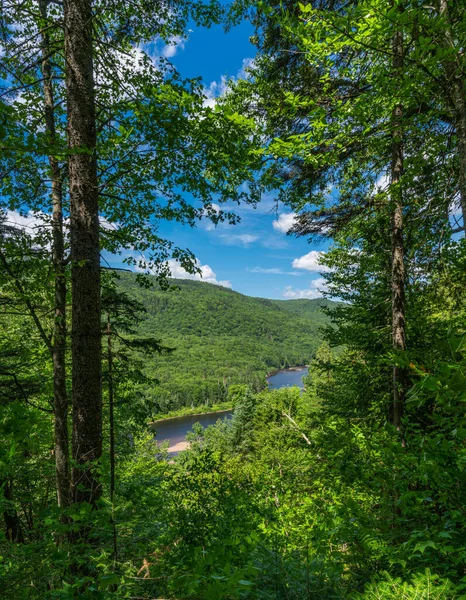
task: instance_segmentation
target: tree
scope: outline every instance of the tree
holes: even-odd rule
[[[392,307],[392,339],[394,351],[400,354],[406,350],[405,315],[405,268],[403,222],[403,181],[404,149],[403,112],[404,108],[401,99],[393,106],[392,119],[392,154],[390,178],[390,197],[392,218],[391,235],[392,254],[391,259]],[[404,372],[397,364],[393,366],[393,422],[396,428],[400,431],[404,405],[404,396],[406,388],[406,376]],[[403,90],[404,44],[402,31],[395,25],[395,29],[393,33],[393,81]],[[401,13],[403,8],[401,5],[396,7]]]
[[[159,20],[154,19],[150,8],[143,3],[129,15],[123,6],[65,5],[65,22],[76,20],[84,26],[76,11],[86,11],[96,34],[92,41],[88,22],[84,38],[65,27],[66,43],[61,30],[62,6],[44,1],[37,6],[32,2],[24,15],[13,2],[5,6],[5,59],[2,63],[6,79],[5,96],[9,105],[18,107],[17,134],[26,140],[21,162],[6,153],[3,194],[10,208],[34,214],[51,225],[51,237],[45,226],[34,243],[51,246],[55,288],[53,338],[50,349],[55,364],[56,449],[60,504],[66,505],[66,404],[65,369],[66,317],[66,266],[71,259],[72,271],[72,312],[72,363],[75,369],[74,456],[99,455],[98,406],[99,377],[96,356],[101,335],[92,334],[98,313],[99,246],[112,252],[130,251],[125,260],[166,276],[169,272],[166,261],[174,256],[190,271],[198,268],[192,254],[157,235],[156,219],[174,219],[194,225],[197,219],[209,217],[216,223],[226,219],[234,224],[237,215],[219,210],[212,202],[215,191],[221,193],[218,201],[247,199],[247,193],[236,191],[249,162],[244,160],[252,145],[241,142],[251,125],[237,116],[203,107],[203,90],[198,82],[183,82],[168,63],[153,64],[146,52],[139,52],[136,47],[160,34],[167,41],[185,32],[190,14],[201,24],[219,20],[218,3],[174,3],[170,9],[157,5]],[[89,447],[84,449],[79,428],[85,413],[92,414]],[[68,243],[62,223],[70,218],[71,258],[64,255]],[[81,350],[91,334],[93,351]],[[190,203],[183,196],[188,189],[197,199]],[[60,83],[66,70],[67,90]],[[97,211],[97,191],[99,198],[100,228]],[[226,175],[227,164],[236,175]],[[22,19],[21,34],[15,24]],[[83,185],[72,183],[83,176]],[[65,130],[70,140],[66,151]],[[87,373],[86,360],[93,368]],[[36,60],[39,49],[43,60]],[[50,326],[39,324],[45,332]],[[94,189],[92,197],[85,189]]]
[[[64,54],[66,70],[67,134],[69,154],[68,164],[70,199],[70,237],[72,280],[72,325],[73,441],[73,496],[75,502],[87,502],[93,506],[102,494],[98,474],[98,464],[102,451],[101,346],[100,323],[100,260],[98,190],[96,150],[96,112],[94,94],[93,50],[92,33],[92,5],[90,0],[64,1]]]
[[[54,274],[54,320],[52,346],[52,357],[54,373],[54,408],[55,454],[57,478],[57,494],[59,508],[66,508],[71,503],[71,486],[69,458],[68,409],[68,398],[66,381],[67,303],[67,291],[63,213],[63,174],[56,156],[50,153],[49,157],[51,188],[52,220],[52,259]],[[42,70],[44,106],[46,134],[51,148],[58,146],[55,119],[55,106],[51,58],[53,54],[46,25],[48,20],[47,12],[48,0],[39,0],[39,6],[42,22],[40,27],[42,42]]]
[[[463,230],[466,231],[466,118],[465,63],[460,41],[464,35],[463,22],[465,11],[462,4],[449,8],[447,0],[439,0],[438,9],[439,19],[434,20],[434,39],[439,36],[440,44],[444,51],[441,55],[444,72],[443,89],[445,95],[453,109],[453,119],[455,124],[457,136],[457,151],[459,160],[458,171],[458,183],[463,222]]]
[[[449,226],[449,211],[455,200],[455,189],[449,177],[453,163],[448,146],[451,133],[449,107],[445,97],[441,101],[433,94],[431,62],[416,49],[421,44],[415,23],[430,23],[430,19],[422,19],[420,8],[404,3],[376,4],[362,2],[346,3],[303,3],[300,7],[262,3],[255,13],[259,53],[249,81],[239,83],[228,101],[250,114],[261,114],[264,163],[262,188],[278,187],[281,200],[299,214],[291,232],[300,235],[359,240],[364,239],[365,221],[377,211],[390,217],[383,220],[386,238],[391,241],[391,264],[387,265],[391,277],[393,366],[393,421],[399,428],[407,375],[399,365],[406,348],[405,283],[412,269],[404,263],[414,250],[405,246],[403,222],[409,212],[422,228],[422,239],[427,250],[436,236],[439,244]],[[424,159],[430,155],[437,166],[435,177]],[[431,126],[437,137],[426,134]]]

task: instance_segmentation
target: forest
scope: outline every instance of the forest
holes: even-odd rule
[[[150,288],[139,288],[134,275],[120,274],[117,288],[141,304],[141,319],[135,331],[137,336],[148,339],[158,336],[170,352],[145,356],[143,360],[144,373],[157,380],[158,384],[139,382],[137,393],[144,395],[144,405],[151,414],[171,412],[183,407],[209,406],[227,402],[229,385],[246,384],[254,391],[262,391],[266,386],[266,375],[276,369],[308,364],[322,341],[321,327],[329,325],[329,318],[325,311],[334,304],[326,299],[307,300],[270,300],[245,296],[226,288],[208,283],[185,280],[170,280],[171,288],[167,293],[154,286]]]
[[[2,0],[0,8],[0,597],[5,599],[260,600],[459,600],[466,598],[466,304],[466,4],[460,0],[302,0]],[[241,225],[241,208],[258,206],[270,200],[293,215],[287,240],[327,244],[319,255],[324,299],[286,301],[252,298],[200,280],[202,265],[189,247],[173,240],[164,224],[197,228]],[[230,78],[212,103],[200,77],[186,78],[174,67],[172,50],[154,55],[154,47],[179,45],[194,31],[222,27],[228,36],[245,21],[253,28],[254,55],[241,76]],[[149,424],[158,415],[188,407],[208,407],[221,401],[234,408],[232,418],[188,433],[189,448],[174,458],[158,445]],[[264,389],[268,369],[310,363],[304,388]],[[192,280],[176,279],[175,264]],[[110,266],[110,257],[119,257],[121,266]]]

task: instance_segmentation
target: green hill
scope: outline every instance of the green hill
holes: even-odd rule
[[[323,300],[297,300],[279,301],[249,297],[223,287],[192,280],[173,280],[174,287],[164,292],[156,284],[150,289],[141,288],[131,274],[122,274],[119,287],[144,305],[147,312],[139,327],[139,334],[159,339],[166,345],[177,349],[169,356],[152,356],[147,363],[147,373],[158,378],[161,385],[151,392],[157,396],[157,403],[162,411],[189,405],[209,404],[225,400],[228,384],[247,383],[257,390],[264,388],[266,373],[272,369],[307,364],[320,344],[319,328],[329,322],[321,308],[330,302]]]

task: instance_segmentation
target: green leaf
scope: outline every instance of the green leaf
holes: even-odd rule
[[[414,548],[414,552],[419,551],[423,554],[425,552],[426,548],[430,548],[437,549],[437,547],[433,541],[429,540],[428,541],[422,542],[418,542]]]

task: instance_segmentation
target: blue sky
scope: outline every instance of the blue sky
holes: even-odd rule
[[[201,223],[195,229],[175,223],[165,223],[160,226],[160,233],[181,247],[189,248],[198,259],[206,281],[218,282],[246,295],[280,299],[307,297],[311,298],[318,297],[322,281],[317,262],[319,251],[325,250],[325,246],[309,245],[305,239],[297,239],[286,236],[286,230],[291,226],[292,216],[286,207],[277,207],[273,197],[269,197],[255,209],[249,206],[240,206],[234,210],[241,218],[241,224],[232,226],[222,224],[216,227],[207,222]],[[245,64],[254,57],[255,48],[248,39],[254,31],[248,22],[244,22],[226,34],[221,26],[208,29],[193,27],[188,39],[182,41],[176,46],[166,48],[165,52],[183,77],[201,77],[208,94],[217,95],[222,91],[222,79],[240,76]],[[171,264],[173,276],[182,277],[187,275],[175,264]]]

